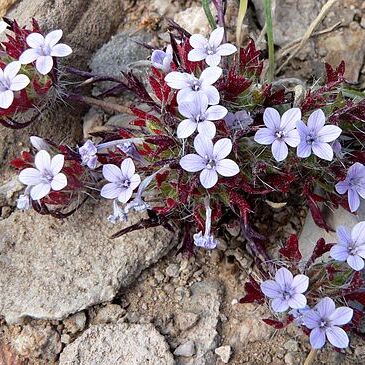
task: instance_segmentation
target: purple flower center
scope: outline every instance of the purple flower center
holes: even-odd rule
[[[284,139],[286,135],[285,131],[281,130],[277,130],[279,131],[276,131],[275,135],[277,138],[278,139]]]
[[[2,92],[6,91],[10,89],[10,84],[9,80],[4,79],[0,81],[0,92]]]
[[[306,140],[307,144],[311,144],[310,145],[314,143],[315,141],[316,143],[317,137],[313,131],[312,131],[306,136]]]
[[[47,45],[42,45],[41,47],[40,45],[39,51],[42,56],[46,56],[50,55],[51,51],[51,48]]]
[[[329,321],[325,319],[321,319],[321,322],[320,320],[319,327],[321,328],[325,328],[323,329],[330,327],[330,323]]]
[[[203,122],[207,119],[206,118],[205,114],[199,114],[195,116],[195,121],[198,123]]]
[[[358,246],[355,243],[351,242],[348,246],[348,253],[351,255],[357,255],[358,250]]]
[[[117,183],[118,188],[122,188],[127,189],[129,188],[131,184],[130,180],[126,178],[127,179],[121,180],[121,181]]]
[[[45,170],[42,172],[42,176],[41,178],[44,183],[50,184],[52,181],[54,177],[51,171],[47,170]]]
[[[191,86],[192,90],[197,91],[199,91],[201,88],[201,81],[199,80],[195,80],[191,82]]]
[[[216,165],[216,161],[210,157],[209,156],[205,156],[205,158],[206,168],[210,170],[215,169]]]
[[[285,289],[282,293],[282,295],[284,300],[288,300],[293,296],[294,292],[294,290],[290,288]]]

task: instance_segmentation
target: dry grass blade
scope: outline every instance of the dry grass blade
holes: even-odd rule
[[[302,48],[311,36],[316,28],[320,24],[327,14],[331,8],[338,0],[328,0],[323,6],[320,12],[316,18],[311,24],[305,33],[301,41],[284,63],[278,68],[276,74],[280,72],[295,56]]]
[[[238,46],[241,46],[242,39],[241,34],[241,30],[243,21],[247,11],[248,1],[249,0],[240,0],[238,16],[237,15],[236,32],[236,42]]]

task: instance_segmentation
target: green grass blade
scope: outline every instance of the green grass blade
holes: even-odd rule
[[[265,17],[267,32],[268,49],[269,59],[269,67],[267,72],[267,76],[268,82],[272,82],[274,77],[275,71],[275,58],[274,39],[273,35],[272,14],[272,5],[271,0],[263,0],[264,2]]]
[[[214,18],[210,9],[210,0],[201,0],[202,6],[204,10],[205,14],[212,29],[212,30],[216,29],[216,23]]]

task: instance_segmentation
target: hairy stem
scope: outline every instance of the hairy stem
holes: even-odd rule
[[[275,60],[274,39],[273,35],[272,14],[272,4],[271,0],[264,0],[265,19],[266,25],[266,29],[268,45],[269,65],[268,71],[267,72],[267,76],[268,82],[272,82],[275,72]]]

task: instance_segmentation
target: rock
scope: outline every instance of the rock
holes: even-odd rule
[[[193,6],[175,14],[174,19],[175,22],[192,34],[197,34],[208,35],[211,31],[209,24],[204,11],[201,6]],[[215,8],[211,4],[211,9],[213,16],[216,14]]]
[[[195,347],[194,342],[190,340],[190,341],[184,343],[180,345],[175,349],[174,354],[175,356],[192,357],[195,353]]]
[[[304,359],[301,353],[295,352],[289,352],[284,356],[284,360],[285,364],[290,365],[299,365],[303,364]]]
[[[200,282],[194,283],[191,287],[191,297],[184,297],[182,306],[184,311],[194,313],[199,315],[200,319],[195,326],[184,332],[179,338],[180,343],[189,340],[194,341],[196,352],[193,362],[194,365],[210,365],[215,363],[216,357],[214,350],[218,345],[220,338],[217,328],[219,324],[220,309],[224,288],[219,281],[205,280]],[[176,364],[182,365],[188,363],[181,357]]]
[[[85,69],[91,54],[105,42],[115,30],[123,19],[122,1],[108,0],[103,1],[95,0],[86,1],[82,0],[59,0],[55,1],[43,0],[34,0],[30,2],[25,0],[17,2],[7,14],[8,18],[16,18],[21,26],[28,24],[29,25],[33,17],[38,20],[42,28],[46,31],[54,29],[62,29],[64,34],[63,41],[71,46],[74,53],[69,57],[62,59],[60,66],[69,65]],[[29,127],[22,130],[13,130],[0,126],[0,185],[10,177],[10,170],[13,175],[15,171],[8,169],[9,161],[16,157],[24,146],[29,146],[29,135],[37,135],[44,137],[50,137],[57,143],[74,144],[82,139],[82,127],[80,123],[80,119],[85,107],[64,105],[61,101],[58,105],[42,113],[42,117]]]
[[[284,343],[284,348],[289,351],[294,352],[298,351],[298,342],[292,339],[288,340],[288,341]]]
[[[126,314],[126,310],[116,304],[108,304],[104,307],[100,308],[96,316],[93,320],[93,324],[100,324],[117,322],[120,318]]]
[[[299,248],[302,255],[302,261],[306,262],[312,254],[314,247],[318,239],[324,238],[327,243],[333,243],[337,242],[337,237],[335,232],[327,232],[316,225],[310,213],[308,213],[302,231],[299,236]],[[357,223],[365,219],[365,204],[361,204],[356,216],[340,207],[332,213],[325,214],[328,224],[334,229],[341,224],[351,228]],[[329,255],[327,254],[323,255],[321,260],[328,260]]]
[[[199,315],[195,313],[189,312],[182,312],[178,314],[177,314],[175,318],[175,323],[177,326],[179,330],[184,331],[191,329],[197,323],[199,319]]]
[[[78,338],[64,349],[60,356],[59,365],[142,365],[146,364],[155,365],[173,365],[175,362],[167,344],[163,336],[150,324],[134,324],[130,325],[118,322],[114,324],[92,326],[88,329]]]
[[[136,231],[114,240],[109,239],[110,234],[120,229],[122,225],[113,226],[105,220],[112,210],[111,203],[107,201],[88,202],[70,218],[62,220],[40,215],[34,211],[24,212],[16,211],[7,219],[0,221],[0,245],[3,249],[0,256],[0,312],[10,324],[16,322],[27,316],[44,319],[61,319],[95,304],[112,300],[120,288],[130,285],[141,272],[155,262],[170,250],[174,243],[172,234],[163,228],[156,228]],[[140,219],[141,215],[136,214],[128,224]]]
[[[49,325],[29,325],[24,326],[20,333],[14,335],[11,339],[11,345],[20,355],[28,358],[41,359],[50,362],[55,361],[61,351],[62,347],[60,335]]]
[[[175,264],[170,264],[166,269],[165,274],[170,277],[175,278],[179,277],[179,269],[180,269],[179,265]]]
[[[81,331],[85,328],[86,320],[86,316],[84,312],[79,312],[69,317],[63,321],[65,329],[63,330],[67,333],[72,334],[76,334],[76,333]]]
[[[223,362],[223,363],[227,364],[229,361],[231,356],[232,350],[231,351],[231,346],[227,345],[226,346],[222,346],[218,348],[215,349],[215,352],[220,358]]]
[[[150,55],[150,51],[136,42],[147,43],[151,40],[151,34],[146,32],[137,32],[134,30],[129,30],[118,33],[111,38],[109,42],[104,45],[95,53],[90,62],[89,65],[93,73],[100,75],[106,75],[121,79],[121,71],[127,71],[131,69],[131,65],[138,61],[147,61],[147,57]],[[96,92],[104,91],[116,84],[110,82],[106,82],[97,85]],[[146,66],[148,63],[144,63]]]

